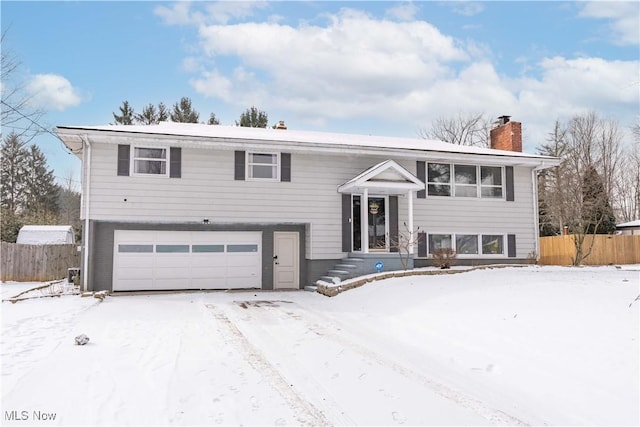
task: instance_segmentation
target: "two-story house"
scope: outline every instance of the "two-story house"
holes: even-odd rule
[[[85,290],[228,289],[232,288],[299,289],[326,275],[346,258],[359,263],[359,272],[374,272],[376,264],[386,270],[399,269],[398,236],[420,228],[408,248],[413,267],[427,266],[434,250],[447,246],[456,251],[459,264],[514,263],[530,262],[537,252],[538,233],[536,172],[558,164],[557,159],[522,152],[521,125],[504,116],[491,132],[492,148],[461,146],[430,140],[299,131],[287,129],[267,129],[173,123],[143,126],[58,126],[56,132],[68,148],[82,160],[82,191],[83,245],[82,280]]]

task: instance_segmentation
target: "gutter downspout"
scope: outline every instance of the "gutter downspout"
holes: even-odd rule
[[[91,145],[86,134],[82,139],[87,148],[86,153],[86,158],[84,163],[86,166],[86,174],[84,182],[85,184],[83,190],[84,190],[85,216],[83,239],[84,252],[83,253],[83,269],[82,273],[83,283],[83,290],[85,293],[88,289],[89,252],[89,233],[90,195],[91,171]]]
[[[532,185],[534,205],[533,207],[534,229],[534,237],[535,235],[534,244],[534,248],[536,256],[536,263],[540,262],[539,243],[540,236],[539,229],[539,211],[538,182],[538,172],[549,167],[543,162],[540,165],[532,169]]]
[[[538,214],[539,207],[537,181],[538,172],[539,168],[532,168],[532,183],[533,197],[534,205],[533,203],[534,233],[535,238],[534,241],[534,248],[536,260],[536,264],[538,263],[540,258],[539,249],[539,212]]]

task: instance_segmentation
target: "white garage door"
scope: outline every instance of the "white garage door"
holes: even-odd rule
[[[261,232],[204,232],[115,230],[114,242],[113,291],[140,290],[201,289],[226,289],[261,288],[262,279],[261,274]]]

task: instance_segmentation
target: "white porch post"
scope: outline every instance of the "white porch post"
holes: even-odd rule
[[[408,199],[408,220],[409,236],[410,240],[409,245],[409,254],[414,254],[414,242],[415,236],[413,235],[414,231],[413,216],[413,190],[410,190],[407,195]]]
[[[361,238],[362,250],[364,254],[369,253],[369,238],[368,233],[369,229],[368,218],[368,188],[364,188],[362,197],[361,206]]]

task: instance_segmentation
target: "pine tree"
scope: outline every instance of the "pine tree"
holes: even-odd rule
[[[46,158],[39,148],[34,144],[28,150],[26,158],[26,168],[24,192],[25,193],[24,208],[26,213],[32,215],[39,215],[50,214],[55,215],[60,211],[57,203],[58,191],[53,174],[53,170],[48,169],[47,165]]]
[[[247,127],[251,127],[266,128],[268,124],[268,116],[266,112],[259,110],[254,106],[253,106],[242,113],[240,117],[240,122],[236,121],[236,126]]]
[[[24,144],[16,133],[12,132],[5,139],[1,148],[1,170],[0,203],[2,207],[7,209],[8,212],[17,213],[22,204],[24,193],[27,151]]]
[[[124,100],[123,105],[119,107],[120,115],[116,115],[115,113],[112,113],[116,124],[123,125],[131,125],[134,123],[135,113],[133,108],[129,105],[128,101]]]
[[[220,123],[220,122],[216,116],[215,113],[211,113],[209,119],[207,123],[210,125],[219,125]]]
[[[145,125],[158,124],[158,114],[156,108],[153,104],[149,103],[146,107],[143,108],[142,113],[136,114],[135,117],[137,123]]]
[[[160,102],[158,106],[157,116],[158,122],[163,122],[168,120],[169,118],[169,113],[164,103]]]
[[[190,99],[186,97],[182,97],[179,103],[177,102],[173,105],[173,110],[170,115],[171,121],[175,122],[188,123],[198,123],[199,117],[199,113],[192,108],[192,104]]]
[[[585,234],[611,234],[615,232],[616,228],[616,220],[609,200],[604,188],[603,180],[594,166],[589,166],[583,178],[582,192],[583,198],[582,214]]]

